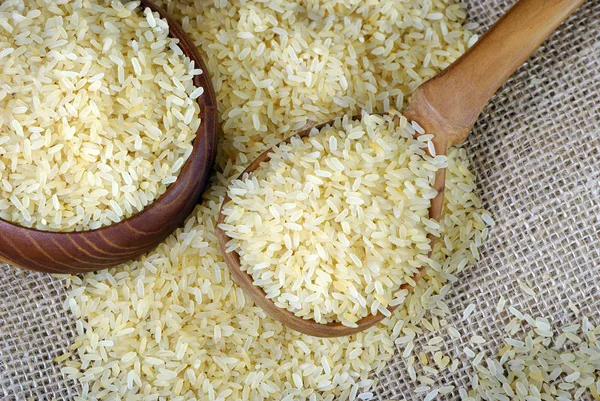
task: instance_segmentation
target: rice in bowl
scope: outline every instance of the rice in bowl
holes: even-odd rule
[[[408,292],[403,286],[416,286],[413,278],[425,264],[431,263],[428,255],[431,250],[429,235],[439,236],[439,223],[428,218],[428,210],[437,192],[433,187],[436,171],[447,166],[446,156],[429,156],[426,152],[434,135],[416,135],[423,130],[415,123],[410,123],[401,115],[364,114],[358,121],[345,117],[320,130],[314,128],[308,138],[292,138],[291,142],[278,145],[269,154],[270,159],[251,174],[234,181],[228,192],[231,199],[224,207],[225,221],[220,226],[231,239],[226,250],[239,253],[241,269],[249,273],[255,282],[278,307],[287,309],[300,317],[323,323],[337,321],[349,327],[356,327],[359,319],[379,313],[390,316],[389,306],[397,306],[403,302]]]
[[[27,227],[48,231],[81,231],[95,229],[118,222],[139,212],[154,201],[174,182],[193,149],[192,142],[201,123],[196,99],[203,94],[203,89],[194,87],[193,77],[202,73],[177,45],[178,40],[169,37],[168,23],[147,9],[142,12],[139,2],[122,3],[105,0],[79,2],[39,0],[6,0],[0,6],[0,64],[2,78],[0,92],[0,218]]]

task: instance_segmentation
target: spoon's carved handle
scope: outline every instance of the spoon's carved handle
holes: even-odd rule
[[[443,72],[419,87],[413,96],[407,114],[417,121],[428,121],[429,129],[440,134],[446,134],[450,145],[460,143],[464,141],[483,108],[498,89],[562,22],[582,4],[584,0],[520,0],[471,48],[460,58]]]

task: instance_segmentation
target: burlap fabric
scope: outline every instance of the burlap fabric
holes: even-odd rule
[[[481,197],[497,222],[490,239],[483,248],[481,261],[463,275],[447,302],[454,314],[449,321],[463,333],[477,332],[486,336],[493,347],[497,347],[504,337],[502,327],[510,320],[506,314],[497,315],[494,308],[501,293],[523,312],[552,317],[553,321],[567,323],[580,318],[566,306],[571,301],[596,324],[600,324],[600,18],[600,0],[586,0],[584,6],[563,25],[508,82],[485,109],[466,145],[478,183]],[[66,291],[62,280],[0,264],[0,400],[69,400],[78,394],[78,384],[63,379],[53,359],[67,350],[74,335],[74,320],[62,310]],[[419,400],[425,396],[415,395],[402,360],[398,357],[379,375],[380,385],[375,391],[380,399]],[[481,23],[481,33],[515,1],[469,0],[469,20]],[[454,374],[440,378],[440,383],[468,387],[468,362]],[[446,352],[453,358],[466,358],[461,350],[469,342],[466,338],[452,342],[448,339]],[[477,309],[469,322],[462,321],[462,312],[468,303],[476,303]],[[537,297],[528,296],[519,288],[518,279],[525,281],[539,293]],[[445,398],[458,399],[457,392]]]

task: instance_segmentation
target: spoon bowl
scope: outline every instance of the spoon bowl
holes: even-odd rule
[[[263,289],[254,285],[252,276],[241,269],[240,256],[236,251],[226,252],[227,244],[231,239],[219,225],[225,222],[225,216],[223,210],[231,199],[227,194],[223,201],[219,215],[216,231],[222,253],[226,263],[234,279],[244,290],[247,295],[272,317],[289,327],[302,333],[320,337],[337,337],[349,335],[362,331],[376,324],[386,317],[382,314],[369,315],[357,321],[357,327],[349,327],[337,322],[325,324],[318,323],[312,319],[306,319],[297,316],[291,311],[277,307],[272,299],[267,298]],[[438,195],[433,199],[429,212],[429,218],[439,221],[442,212],[445,177],[445,169],[441,169],[436,172],[434,188],[438,191]],[[247,174],[251,174],[259,168],[261,164],[269,161],[272,148],[270,148],[255,159],[240,175],[237,179],[241,179]],[[293,136],[303,138],[308,137],[313,129],[320,129],[333,125],[332,121],[306,129],[278,144],[290,143]],[[418,282],[426,271],[424,265],[413,277],[414,282]],[[412,290],[412,286],[407,283],[400,287],[401,290]],[[447,147],[439,146],[440,154],[445,154]],[[435,237],[430,235],[431,247],[433,249]],[[399,305],[387,307],[392,313]],[[438,151],[438,147],[435,140],[431,140]]]
[[[582,4],[584,0],[520,0],[470,49],[445,70],[419,87],[412,96],[409,107],[402,113],[408,120],[417,122],[427,134],[435,134],[432,140],[437,155],[446,155],[449,146],[457,145],[466,140],[477,118],[494,93],[564,20]],[[246,293],[271,317],[289,327],[302,333],[319,337],[335,337],[353,334],[367,329],[385,318],[383,314],[370,315],[358,321],[356,327],[347,327],[338,322],[321,324],[311,319],[304,319],[285,309],[277,307],[271,299],[266,298],[265,291],[254,285],[251,275],[241,270],[239,256],[235,251],[227,252],[227,244],[230,239],[218,225],[224,222],[223,207],[231,200],[227,195],[223,202],[216,229],[224,259],[233,277]],[[443,210],[445,182],[445,169],[439,169],[436,173],[433,187],[439,192],[432,201],[429,210],[429,218],[439,221]],[[270,148],[252,162],[242,174],[251,173],[260,167],[261,163],[269,160]],[[412,279],[417,282],[421,279],[426,269],[423,265]],[[296,134],[301,137],[309,136],[310,129]],[[412,290],[410,284],[405,284],[400,289]],[[330,122],[315,127],[320,130]],[[430,236],[432,250],[435,238]],[[387,308],[393,312],[397,306]]]
[[[197,99],[200,109],[201,124],[196,134],[191,155],[183,167],[176,181],[169,186],[164,194],[140,212],[120,222],[94,230],[77,232],[50,232],[23,227],[0,219],[0,259],[12,265],[30,270],[53,273],[79,273],[98,270],[115,266],[135,258],[154,248],[176,229],[192,211],[208,181],[216,155],[217,141],[217,113],[216,98],[208,70],[197,48],[178,23],[163,10],[149,0],[141,0],[141,7],[148,7],[169,22],[169,35],[180,40],[179,46],[185,55],[194,61],[196,67],[202,69],[203,74],[194,77],[194,86],[204,88],[204,94]]]

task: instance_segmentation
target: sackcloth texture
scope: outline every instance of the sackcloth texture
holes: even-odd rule
[[[453,342],[447,335],[445,354],[465,361],[454,374],[443,373],[438,384],[469,388],[469,363],[461,350],[468,344],[469,332],[483,335],[489,340],[485,347],[495,354],[504,336],[503,327],[510,319],[506,313],[497,314],[494,307],[502,293],[510,304],[533,316],[550,316],[556,325],[578,322],[584,314],[595,324],[600,323],[600,0],[586,0],[585,4],[559,28],[498,92],[483,112],[466,144],[473,170],[477,178],[479,194],[497,222],[483,248],[480,262],[463,273],[447,302],[453,313],[447,321],[467,335]],[[0,263],[0,400],[69,400],[78,394],[78,385],[63,378],[53,359],[67,351],[75,335],[75,319],[62,308],[67,289],[63,280],[47,275],[28,272]],[[380,381],[374,392],[377,400],[420,400],[425,396],[412,393],[416,385],[411,380],[399,354],[377,377]],[[515,0],[468,0],[468,21],[481,23],[477,33],[483,33]],[[518,280],[524,281],[538,293],[536,297],[527,296],[518,285]],[[463,321],[462,312],[472,302],[478,308],[468,321]],[[566,306],[572,301],[581,311],[579,317]],[[439,399],[458,400],[458,391]],[[426,343],[429,336],[423,336],[418,342]]]

